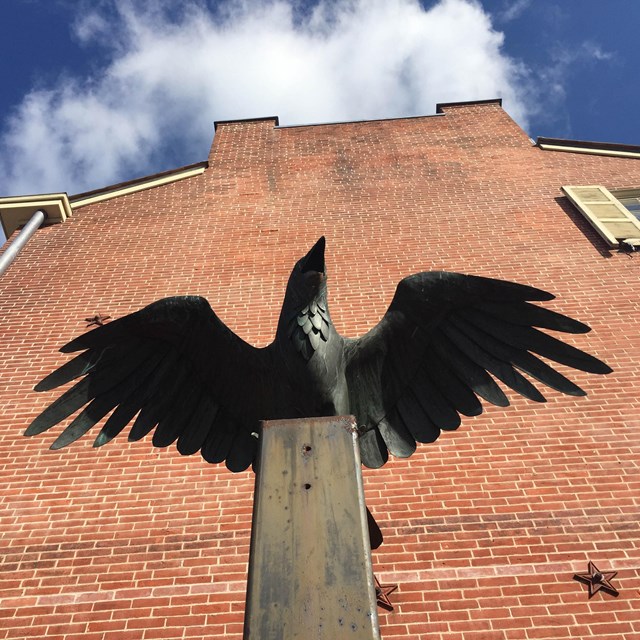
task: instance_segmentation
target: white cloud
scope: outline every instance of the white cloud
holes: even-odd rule
[[[594,59],[598,61],[610,61],[615,59],[615,53],[603,50],[601,46],[595,43],[588,41],[583,43],[581,48],[585,58],[589,59]]]
[[[574,135],[570,114],[567,108],[568,93],[574,85],[575,79],[597,83],[603,68],[593,63],[603,63],[616,64],[617,56],[614,52],[606,51],[599,45],[591,41],[584,41],[570,48],[565,46],[556,46],[549,51],[547,64],[531,71],[531,79],[533,84],[544,89],[544,97],[536,107],[531,107],[529,113],[536,118],[538,125],[548,124],[561,133],[559,135],[570,138]],[[593,99],[600,99],[599,94],[594,94]]]
[[[291,0],[236,0],[223,3],[215,14],[198,0],[177,6],[167,0],[106,0],[77,21],[74,34],[89,52],[92,46],[106,47],[109,63],[91,77],[61,79],[55,87],[30,92],[3,126],[0,166],[0,193],[13,194],[52,191],[76,192],[205,158],[215,120],[278,115],[282,124],[290,124],[390,117],[432,113],[436,102],[504,97],[504,106],[521,125],[527,126],[525,69],[502,52],[502,38],[477,0],[440,0],[427,10],[416,0],[320,0],[310,12]]]
[[[531,3],[531,0],[514,0],[511,2],[505,2],[503,10],[497,12],[496,17],[501,22],[509,22],[518,19],[529,7]]]

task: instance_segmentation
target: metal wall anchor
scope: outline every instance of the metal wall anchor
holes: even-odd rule
[[[610,581],[617,575],[617,572],[605,572],[599,571],[593,562],[589,561],[587,573],[578,573],[573,576],[573,579],[588,585],[589,599],[597,592],[601,590],[615,597],[619,596],[619,591],[613,587]]]

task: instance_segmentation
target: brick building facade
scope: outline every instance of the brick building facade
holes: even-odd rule
[[[67,358],[56,349],[86,329],[86,319],[98,314],[120,317],[166,295],[202,294],[229,327],[255,346],[271,342],[291,265],[323,234],[327,236],[327,263],[333,320],[342,335],[360,336],[383,315],[400,278],[419,271],[450,270],[511,280],[550,290],[558,297],[545,305],[588,323],[594,331],[566,339],[612,365],[610,376],[567,373],[589,396],[577,399],[544,389],[548,402],[540,405],[510,394],[511,408],[491,407],[406,459],[392,459],[380,470],[364,470],[366,500],[383,530],[386,542],[373,553],[374,571],[383,583],[397,583],[392,612],[379,611],[383,639],[498,640],[605,637],[627,640],[640,637],[640,411],[637,356],[640,351],[640,255],[609,248],[560,189],[565,185],[604,185],[610,190],[640,188],[640,155],[631,150],[570,145],[535,145],[495,101],[441,106],[439,115],[416,118],[279,128],[276,119],[218,123],[208,162],[157,177],[70,198],[71,215],[62,223],[40,228],[0,281],[0,563],[0,640],[39,637],[90,640],[241,637],[253,491],[253,473],[232,474],[222,465],[208,465],[197,455],[182,458],[174,448],[154,449],[148,440],[129,444],[124,436],[98,450],[87,437],[58,452],[47,448],[59,431],[26,440],[21,432],[57,394],[32,392],[32,385]],[[619,597],[600,592],[591,599],[573,574],[586,571],[589,559],[602,570],[615,571]]]

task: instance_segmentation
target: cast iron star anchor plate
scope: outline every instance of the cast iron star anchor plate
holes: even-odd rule
[[[593,562],[589,561],[588,568],[588,573],[578,573],[573,576],[574,579],[588,585],[589,599],[597,592],[601,590],[615,597],[619,596],[619,592],[613,586],[610,581],[617,575],[617,572],[603,572],[599,571]]]
[[[384,585],[379,582],[378,578],[374,575],[377,605],[388,611],[393,611],[394,608],[389,599],[389,595],[398,588],[398,584]]]
[[[94,325],[99,326],[103,326],[107,320],[111,318],[111,316],[98,313],[92,317],[85,318],[85,322],[88,322],[87,327]]]

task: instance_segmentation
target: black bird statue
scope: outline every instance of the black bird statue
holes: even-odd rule
[[[414,453],[416,442],[433,442],[442,430],[457,429],[462,415],[473,416],[482,413],[481,399],[503,407],[510,403],[494,378],[532,401],[545,402],[545,398],[522,372],[556,390],[574,396],[586,395],[584,391],[533,354],[590,373],[604,374],[612,371],[605,363],[534,328],[582,334],[590,330],[585,324],[528,302],[551,300],[555,296],[533,287],[498,280],[446,272],[422,272],[401,280],[388,310],[376,327],[358,339],[341,338],[332,323],[328,308],[323,236],[295,266],[289,279],[274,341],[265,348],[254,348],[226,328],[203,297],[185,296],[164,298],[136,312],[89,331],[61,348],[62,352],[84,351],[41,381],[34,390],[44,392],[84,376],[32,422],[25,435],[39,434],[83,408],[52,445],[53,450],[72,443],[113,410],[96,438],[93,446],[107,444],[135,418],[128,439],[139,440],[154,429],[153,444],[163,448],[176,441],[179,453],[187,455],[199,451],[209,463],[223,462],[233,471],[245,470],[256,457],[260,420],[353,414],[359,426],[362,463],[375,468],[384,465],[389,453],[404,458]]]

